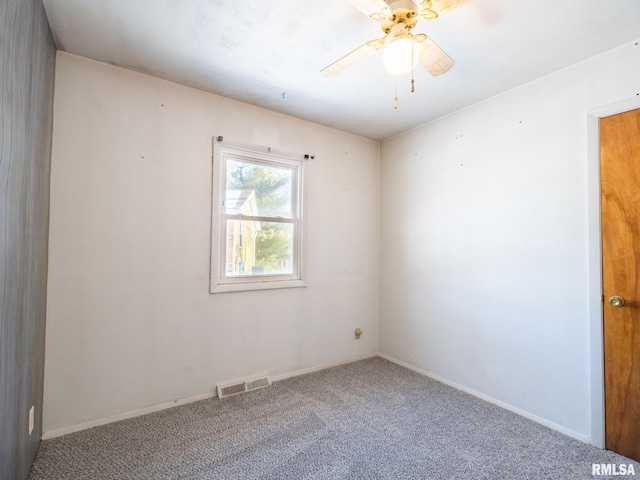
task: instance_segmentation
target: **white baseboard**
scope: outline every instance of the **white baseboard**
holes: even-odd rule
[[[355,357],[351,357],[343,360],[322,365],[299,370],[271,377],[273,381],[278,381],[298,376],[323,370],[329,368],[342,365],[347,364],[366,359],[375,357],[379,355],[377,352],[373,353]]]
[[[95,427],[156,412],[170,408],[216,397],[216,392],[203,394],[160,404],[135,410],[128,412],[98,419],[87,422],[44,432],[42,435],[42,440],[45,440],[76,432]]]
[[[579,433],[526,411],[504,402],[498,400],[469,388],[419,368],[386,354],[378,353],[378,356],[430,378],[474,396],[493,404],[552,429],[585,443],[591,443],[590,437]]]
[[[366,359],[378,356],[423,375],[460,390],[557,431],[585,443],[591,443],[590,438],[567,428],[496,399],[412,365],[389,355],[378,352],[361,356],[353,357],[339,361],[290,372],[271,377],[273,381],[278,381]],[[42,436],[43,441],[49,439],[122,420],[136,417],[170,408],[216,397],[216,392],[211,392],[135,410],[128,412],[44,432]]]
[[[45,440],[107,424],[156,412],[170,408],[216,397],[216,392],[213,392],[181,399],[135,410],[70,426],[44,432],[41,440]],[[277,381],[322,370],[333,367],[358,361],[377,356],[377,352],[365,355],[346,359],[339,361],[286,373],[271,377],[272,381]]]

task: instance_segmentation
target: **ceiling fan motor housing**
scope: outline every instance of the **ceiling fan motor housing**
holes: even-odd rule
[[[404,24],[409,31],[411,29],[417,24],[420,17],[418,8],[412,0],[395,0],[388,3],[390,15],[381,19],[381,27],[384,33],[390,33],[394,26],[398,24]]]

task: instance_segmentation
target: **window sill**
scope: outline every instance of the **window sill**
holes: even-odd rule
[[[270,290],[275,289],[294,288],[307,287],[303,280],[284,280],[282,281],[272,281],[236,283],[219,284],[214,286],[211,291],[212,294],[248,291]]]

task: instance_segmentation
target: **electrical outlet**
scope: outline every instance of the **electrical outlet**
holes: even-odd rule
[[[29,411],[29,435],[31,435],[33,431],[35,424],[34,411],[34,407],[33,404]]]

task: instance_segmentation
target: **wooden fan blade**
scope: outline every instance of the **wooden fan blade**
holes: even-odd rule
[[[335,76],[352,65],[368,56],[378,50],[381,49],[385,42],[387,35],[381,39],[376,39],[369,41],[343,57],[321,70],[321,73],[329,77]]]
[[[389,13],[391,12],[387,4],[382,0],[349,0],[349,4],[350,3],[359,10],[366,15],[370,17],[374,15],[378,15],[384,12]]]
[[[423,34],[416,35],[416,39],[419,43],[421,49],[419,59],[420,63],[433,77],[446,73],[455,65],[455,61],[448,55],[434,42],[430,38]]]
[[[460,7],[472,0],[424,0],[420,5],[419,11],[422,18],[426,20],[433,20],[437,18],[441,15]]]

